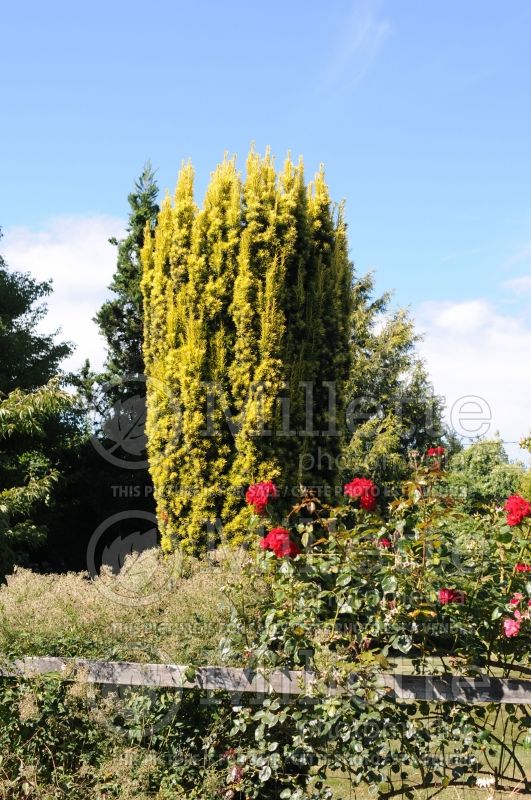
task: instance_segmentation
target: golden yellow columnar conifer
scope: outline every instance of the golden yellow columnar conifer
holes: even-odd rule
[[[168,394],[166,390],[166,362],[168,354],[168,343],[167,330],[169,314],[168,301],[168,293],[171,286],[170,267],[170,255],[173,233],[173,214],[170,198],[165,198],[159,214],[154,238],[147,229],[142,253],[143,273],[141,284],[144,310],[143,351],[147,385],[146,390],[147,413],[146,430],[148,441],[148,454],[155,493],[159,495],[159,489],[166,477],[164,470],[166,452],[175,422],[170,412]],[[163,519],[165,515],[163,497],[158,498],[159,519]]]
[[[240,181],[234,162],[226,159],[213,174],[207,191],[203,208],[198,211],[193,202],[193,173],[190,166],[184,167],[179,177],[171,219],[172,228],[169,249],[164,238],[161,242],[167,267],[165,284],[157,271],[157,237],[155,243],[154,267],[150,267],[150,251],[145,251],[145,278],[143,287],[146,304],[146,338],[148,381],[148,433],[150,466],[154,481],[163,548],[170,550],[178,539],[192,549],[203,546],[210,530],[214,531],[225,486],[231,448],[230,432],[225,423],[225,406],[229,395],[228,368],[234,347],[234,328],[227,309],[232,299],[241,226]],[[161,326],[158,311],[165,306],[165,326]],[[161,223],[166,227],[166,203],[161,210]]]
[[[273,160],[268,150],[263,159],[252,149],[247,160],[246,178],[242,190],[242,229],[233,295],[230,311],[235,330],[234,356],[229,368],[233,417],[234,448],[229,483],[223,508],[224,529],[228,535],[236,535],[244,529],[249,513],[241,501],[244,489],[250,483],[264,479],[278,479],[280,471],[277,461],[264,452],[264,440],[268,437],[268,422],[273,394],[273,385],[278,380],[272,370],[263,381],[264,370],[259,368],[265,356],[273,369],[272,351],[264,344],[263,326],[271,327],[274,310],[271,306],[272,297],[265,298],[265,276],[273,267],[278,268],[278,259],[275,263],[275,225],[278,198],[276,173]],[[268,322],[262,318],[265,303],[270,305]],[[282,335],[283,320],[278,320],[277,337]]]
[[[172,506],[176,488],[179,484],[178,454],[182,422],[181,389],[179,378],[179,361],[177,355],[187,320],[182,299],[187,287],[193,223],[197,212],[193,195],[194,172],[190,164],[183,166],[179,174],[173,204],[166,198],[160,213],[157,231],[161,228],[161,233],[154,240],[146,238],[143,256],[144,271],[142,285],[144,297],[144,355],[147,377],[147,418],[148,456],[156,495],[159,524],[164,546],[169,547],[166,532],[172,532]]]
[[[295,165],[289,157],[278,175],[270,151],[262,157],[252,150],[248,158],[245,180],[242,184],[234,161],[226,158],[213,173],[200,211],[193,204],[193,170],[188,164],[180,173],[173,208],[168,200],[162,206],[155,238],[144,247],[145,359],[148,378],[148,423],[149,453],[164,548],[172,549],[178,541],[193,549],[201,548],[220,516],[226,533],[239,542],[244,537],[248,514],[241,497],[249,483],[270,478],[288,490],[301,479],[322,484],[316,465],[303,467],[300,457],[313,454],[318,444],[337,450],[337,440],[322,433],[328,424],[329,387],[320,387],[321,380],[338,383],[340,396],[348,367],[348,338],[351,297],[350,273],[343,219],[335,217],[322,170],[310,191],[305,184],[302,161]],[[308,427],[306,399],[314,391],[316,431]],[[325,482],[332,479],[333,468],[326,470]]]

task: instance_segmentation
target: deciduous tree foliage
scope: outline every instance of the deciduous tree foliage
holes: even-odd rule
[[[60,361],[72,352],[72,347],[67,343],[56,342],[54,334],[44,334],[38,331],[38,324],[46,313],[46,305],[39,302],[51,293],[51,284],[47,282],[38,282],[27,274],[9,270],[2,256],[0,256],[0,393],[7,394],[15,389],[32,390],[48,382],[57,372]]]
[[[44,536],[45,530],[32,518],[37,507],[49,499],[52,485],[59,476],[57,465],[57,451],[72,433],[72,426],[63,417],[72,404],[53,377],[58,374],[60,361],[72,351],[68,343],[57,342],[54,334],[46,335],[36,329],[47,308],[38,302],[50,293],[52,285],[35,281],[31,276],[9,270],[4,260],[0,255],[0,413],[0,573],[2,577],[19,556],[32,550]]]
[[[502,505],[505,499],[519,490],[525,477],[524,463],[510,460],[499,437],[474,442],[452,457],[449,464],[448,483],[454,495],[463,499],[463,504],[467,511],[481,511],[490,504],[496,503]]]
[[[34,543],[43,534],[36,525],[27,519],[36,504],[48,500],[53,485],[60,474],[39,455],[37,441],[45,437],[45,421],[67,410],[72,405],[72,398],[62,391],[56,380],[31,392],[16,389],[0,400],[0,459],[5,466],[13,457],[9,447],[10,442],[18,439],[19,449],[17,454],[19,463],[18,477],[20,484],[0,484],[0,577],[4,577],[7,570],[15,560],[15,553],[22,546]]]
[[[326,469],[316,468],[318,447],[333,455],[340,450],[345,385],[349,374],[353,271],[347,255],[346,228],[342,211],[331,202],[322,169],[310,185],[305,182],[302,161],[295,165],[289,157],[279,172],[269,151],[262,157],[251,150],[244,180],[239,174],[234,160],[225,158],[212,175],[201,209],[194,206],[192,166],[182,167],[173,203],[168,199],[163,203],[154,237],[147,236],[143,252],[144,356],[148,381],[148,435],[151,472],[154,481],[163,546],[170,550],[178,540],[193,548],[204,545],[208,533],[222,518],[225,531],[238,540],[244,535],[249,511],[242,508],[241,495],[250,482],[273,478],[288,494],[299,482],[328,487],[334,478],[333,458],[325,459]]]

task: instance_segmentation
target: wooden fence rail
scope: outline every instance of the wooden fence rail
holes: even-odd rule
[[[243,669],[209,666],[192,669],[183,665],[124,662],[111,662],[81,659],[66,659],[55,657],[27,657],[9,662],[0,668],[0,676],[6,677],[48,675],[55,675],[61,679],[119,686],[138,686],[227,692],[236,695],[253,693],[258,697],[273,693],[286,697],[297,696],[311,697],[316,677],[309,671],[276,670],[268,673]],[[531,681],[517,678],[502,679],[486,676],[471,677],[448,674],[440,675],[409,675],[380,673],[377,677],[378,685],[389,692],[391,698],[404,701],[456,702],[473,704],[488,703],[505,703],[524,704],[531,703]],[[329,686],[329,694],[348,693],[349,689]],[[351,676],[352,693],[356,693],[356,676]]]

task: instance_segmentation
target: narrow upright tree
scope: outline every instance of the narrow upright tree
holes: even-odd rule
[[[109,288],[113,296],[103,304],[94,318],[106,342],[106,359],[103,374],[94,375],[86,364],[85,375],[79,376],[77,382],[85,399],[98,421],[97,432],[102,440],[110,437],[109,448],[120,442],[121,431],[133,431],[135,440],[140,451],[145,441],[143,434],[146,414],[145,401],[146,392],[143,347],[144,316],[141,285],[142,273],[141,253],[145,243],[150,241],[153,235],[159,209],[157,202],[158,189],[152,165],[148,161],[128,198],[130,210],[125,238],[118,240],[114,238],[109,241],[117,247],[117,265]],[[144,467],[135,471],[135,484],[144,486],[143,503],[149,511],[153,508],[152,483],[148,470]],[[123,481],[127,472],[127,462],[131,455],[129,449],[119,449],[118,454],[123,457]],[[134,450],[131,459],[134,469],[134,461],[142,454]]]
[[[354,306],[354,284],[353,268],[348,255],[347,231],[342,204],[336,208],[332,205],[322,166],[309,190],[309,211],[311,230],[311,263],[313,267],[307,290],[307,319],[311,337],[307,358],[313,365],[312,371],[314,383],[314,437],[309,439],[306,450],[311,457],[309,471],[317,469],[313,462],[317,458],[319,474],[324,485],[333,482],[338,473],[339,457],[344,442],[345,390],[352,362],[351,338],[352,334],[352,314]]]
[[[343,218],[331,203],[321,170],[310,193],[305,184],[302,162],[295,166],[289,157],[279,175],[269,152],[262,158],[252,150],[248,159],[246,178],[242,185],[233,161],[225,160],[212,175],[202,209],[194,212],[188,173],[181,171],[174,207],[167,200],[160,213],[154,241],[147,240],[143,256],[144,329],[146,370],[148,377],[148,429],[149,453],[164,546],[170,548],[180,541],[193,549],[201,546],[208,530],[221,515],[227,532],[238,541],[245,536],[246,515],[240,498],[249,482],[274,478],[287,493],[301,478],[315,486],[333,480],[334,465],[319,475],[316,447],[330,448],[335,455],[341,422],[330,402],[331,393],[341,406],[350,363],[348,334],[352,294],[352,268],[347,256]],[[315,418],[307,421],[307,397],[314,398]],[[304,466],[302,456],[311,450],[312,464]]]
[[[157,202],[158,188],[152,166],[148,161],[128,198],[130,209],[129,220],[125,239],[119,240],[114,238],[110,240],[118,249],[116,270],[109,288],[114,296],[103,304],[97,313],[95,319],[107,344],[107,354],[105,379],[111,381],[133,375],[143,375],[144,369],[142,350],[143,322],[142,297],[140,285],[142,271],[140,255],[145,240],[146,232],[154,229],[159,209]]]
[[[244,527],[245,513],[241,501],[245,486],[256,481],[271,479],[280,480],[282,470],[272,438],[277,409],[277,399],[283,387],[285,376],[281,365],[286,328],[283,305],[285,278],[285,250],[290,244],[286,236],[284,252],[280,250],[278,240],[280,213],[277,177],[273,160],[268,151],[263,159],[252,150],[247,160],[247,172],[242,195],[243,229],[241,237],[237,273],[230,312],[235,328],[234,358],[229,367],[234,413],[234,449],[230,472],[230,488],[224,501],[224,514],[227,531],[236,535]]]
[[[166,199],[160,214],[153,245],[148,242],[144,251],[145,355],[148,378],[148,436],[151,471],[155,487],[163,547],[170,550],[177,538],[196,547],[203,543],[217,519],[223,479],[227,472],[231,443],[223,411],[228,401],[228,368],[234,347],[234,327],[228,312],[232,297],[241,227],[240,210],[240,180],[233,160],[226,159],[214,172],[201,210],[196,210],[193,199],[193,173],[190,165],[183,167],[179,176],[173,208]]]

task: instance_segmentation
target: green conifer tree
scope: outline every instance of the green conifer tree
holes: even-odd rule
[[[460,448],[443,421],[443,400],[435,394],[425,368],[415,348],[418,338],[410,315],[402,309],[390,311],[390,293],[373,299],[374,280],[370,274],[355,282],[351,338],[352,367],[348,384],[346,416],[348,439],[342,455],[344,475],[366,473],[393,494],[397,484],[410,473],[410,453],[416,451],[422,454],[429,446],[443,442],[452,453]]]
[[[118,251],[116,270],[109,288],[115,296],[104,303],[94,318],[107,342],[106,370],[104,380],[114,382],[128,376],[144,374],[142,351],[143,313],[140,283],[142,274],[141,254],[147,230],[151,233],[154,227],[159,209],[156,201],[158,190],[154,170],[148,161],[128,198],[130,211],[126,237],[120,241],[114,238],[109,241],[116,246]],[[117,388],[117,397],[127,396],[127,387]],[[138,392],[138,386],[133,391]]]

